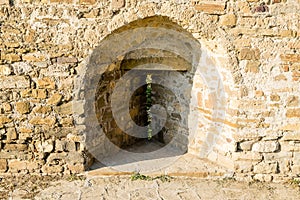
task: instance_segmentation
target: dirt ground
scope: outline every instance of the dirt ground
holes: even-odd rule
[[[145,200],[149,199],[170,200],[178,200],[182,199],[186,200],[211,199],[252,199],[300,199],[300,188],[299,183],[292,182],[286,183],[239,182],[232,179],[225,179],[215,180],[181,177],[171,177],[163,176],[159,177],[135,176],[121,176],[91,177],[87,178],[83,176],[53,177],[48,176],[26,175],[21,175],[16,177],[2,177],[0,181],[0,199],[36,199],[40,200],[44,199],[63,200],[100,199],[115,200],[120,199]]]

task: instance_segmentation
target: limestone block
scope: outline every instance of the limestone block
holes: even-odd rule
[[[273,176],[268,174],[255,174],[253,178],[255,180],[257,180],[263,182],[271,182],[273,180]]]
[[[297,96],[289,96],[287,99],[287,101],[286,105],[290,107],[298,106],[299,104],[299,97]],[[300,126],[299,129],[300,131]],[[300,69],[299,70],[300,72]]]
[[[254,143],[252,147],[252,151],[257,152],[264,152],[266,153],[270,152],[274,152],[278,150],[279,148],[279,143],[276,141],[259,141],[261,142]]]
[[[27,150],[27,145],[25,144],[5,144],[4,148],[5,150],[14,151],[23,151]]]
[[[12,128],[7,128],[6,132],[8,133],[6,133],[7,137],[7,141],[9,141],[17,139],[17,133],[14,127],[10,127]]]
[[[111,0],[111,6],[113,10],[117,10],[125,6],[125,0]]]
[[[252,148],[252,144],[253,146],[254,141],[246,141],[244,142],[240,142],[240,148],[244,151],[250,151]]]
[[[254,166],[254,170],[253,168],[254,173],[263,174],[277,173],[278,171],[278,163],[276,162],[262,162]]]
[[[57,93],[54,94],[48,99],[47,104],[52,105],[56,105],[60,103],[62,99],[62,95]]]
[[[200,2],[200,4],[196,5],[195,4],[195,8],[198,12],[199,11],[210,14],[223,14],[225,9],[225,3],[223,2],[216,2],[211,1],[207,2]]]
[[[68,115],[73,113],[73,107],[72,102],[68,102],[68,103],[63,104],[60,106],[55,107],[54,110],[56,112],[59,114]]]
[[[9,167],[9,171],[12,172],[18,172],[22,170],[26,170],[27,166],[27,161],[14,160],[10,160],[12,161],[9,161],[8,165]]]
[[[55,89],[55,82],[49,77],[44,77],[44,78],[37,80],[37,84],[38,88],[47,89]]]
[[[58,165],[54,165],[48,166],[49,165],[44,165],[42,168],[42,172],[48,174],[57,174],[63,172],[63,167]]]
[[[7,163],[6,159],[0,159],[0,173],[3,173],[7,171]]]
[[[12,72],[12,70],[10,66],[8,65],[0,65],[0,77],[2,75],[7,76],[11,74]]]
[[[0,5],[9,5],[9,0],[0,0]]]
[[[31,97],[35,98],[44,99],[47,97],[47,91],[44,89],[27,89],[22,91],[21,92],[21,97]]]
[[[282,140],[287,141],[300,141],[300,132],[285,132],[283,137]]]
[[[29,88],[30,86],[30,80],[25,78],[26,77],[20,76],[9,76],[5,77],[1,77],[0,86],[0,88],[5,89],[23,88]]]
[[[96,2],[96,0],[79,0],[79,3],[82,4],[95,4]]]
[[[9,54],[6,54],[4,58],[6,60],[10,62],[16,62],[21,60],[21,58],[18,54],[14,54],[13,53]]]
[[[61,152],[65,151],[66,147],[66,141],[58,140],[56,140],[55,143],[55,151],[57,152]]]
[[[260,58],[260,53],[259,49],[245,48],[243,49],[241,49],[239,55],[239,59],[242,60],[259,60]]]
[[[236,15],[234,14],[227,14],[220,17],[220,25],[231,27],[235,26],[237,21]]]
[[[6,123],[8,123],[12,121],[13,120],[4,115],[0,115],[0,125],[2,125]]]
[[[50,113],[52,110],[50,106],[36,106],[38,107],[34,107],[33,110],[34,113],[45,114]]]
[[[58,57],[57,59],[57,63],[60,64],[73,63],[77,63],[78,62],[77,58],[73,57]]]
[[[69,165],[71,164],[67,165],[68,169],[73,173],[79,173],[84,172],[85,169],[83,164],[81,164]]]
[[[21,114],[25,114],[30,112],[30,103],[28,102],[17,102],[15,106],[17,112]]]
[[[260,62],[256,61],[253,61],[249,60],[246,62],[245,71],[246,72],[258,73],[259,72]]]
[[[261,161],[262,159],[262,155],[260,153],[247,151],[245,152],[234,152],[232,155],[232,159],[236,161],[246,160],[257,161]]]
[[[299,118],[300,116],[300,108],[295,108],[297,109],[288,109],[286,112],[286,117],[291,118]]]
[[[46,125],[50,126],[54,125],[56,121],[55,117],[43,117],[45,118],[38,116],[36,116],[34,117],[28,122],[34,125]]]

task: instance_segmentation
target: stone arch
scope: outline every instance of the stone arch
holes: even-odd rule
[[[115,68],[117,63],[124,62],[124,58],[137,49],[142,49],[151,43],[147,44],[145,42],[147,38],[159,38],[160,34],[151,32],[151,29],[159,28],[165,31],[174,32],[191,43],[185,43],[181,41],[179,47],[174,46],[170,49],[163,49],[170,52],[172,48],[178,50],[175,54],[183,57],[184,60],[191,64],[190,73],[192,76],[193,87],[191,87],[191,101],[189,109],[188,121],[189,135],[188,142],[189,151],[202,157],[206,157],[216,162],[220,161],[218,148],[222,149],[224,145],[228,151],[234,149],[234,142],[232,138],[232,134],[235,130],[234,123],[225,123],[225,125],[233,125],[228,130],[227,134],[221,134],[224,127],[226,108],[226,93],[222,84],[225,76],[231,78],[231,74],[226,70],[222,69],[220,62],[223,61],[225,56],[219,56],[208,51],[205,47],[201,46],[201,41],[188,32],[168,17],[162,16],[153,16],[137,20],[123,26],[115,30],[101,41],[100,45],[96,48],[91,56],[87,66],[84,78],[82,79],[84,87],[80,89],[84,92],[84,97],[85,123],[85,133],[89,136],[86,138],[93,138],[93,141],[87,139],[88,146],[94,146],[88,151],[96,151],[104,155],[106,151],[111,153],[118,151],[105,143],[105,136],[95,134],[101,130],[93,105],[94,98],[89,98],[94,95],[96,90],[94,83],[99,83],[99,76]],[[130,34],[126,40],[120,40],[120,36],[124,38],[126,32],[134,32],[142,29],[148,29],[146,34],[142,34],[142,38],[134,38]],[[204,93],[207,97],[206,100],[211,103],[205,107],[211,107],[207,110],[199,107],[201,101],[205,103],[205,99],[203,99]],[[201,119],[210,124],[202,129],[198,129]],[[117,49],[110,49],[112,42],[119,45]],[[207,87],[205,89],[207,93],[199,92],[204,83]],[[128,41],[135,42],[132,47],[128,47]],[[218,94],[222,94],[222,100],[217,99]],[[226,154],[220,150],[222,156],[227,159]],[[210,83],[217,87],[209,87]],[[194,49],[194,54],[189,52]],[[105,52],[98,50],[105,49]],[[210,70],[204,73],[203,70]],[[199,80],[203,80],[201,85]],[[99,150],[99,147],[105,151]],[[159,43],[154,45],[159,46]],[[219,73],[220,68],[222,73]]]

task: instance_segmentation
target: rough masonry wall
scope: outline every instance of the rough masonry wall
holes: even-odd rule
[[[82,107],[76,103],[73,93],[76,78],[84,69],[83,65],[92,51],[102,39],[114,30],[132,21],[150,16],[159,15],[166,16],[181,26],[193,35],[209,53],[221,76],[226,94],[226,119],[215,119],[211,116],[217,94],[208,90],[200,75],[195,75],[192,95],[196,100],[196,110],[203,121],[197,121],[196,138],[190,141],[190,152],[198,155],[203,144],[212,144],[206,136],[206,124],[215,121],[224,123],[222,132],[209,156],[210,160],[234,169],[238,177],[270,181],[275,181],[300,174],[300,104],[299,100],[300,54],[300,31],[299,0],[270,0],[263,6],[259,0],[238,0],[205,1],[175,0],[168,1],[106,0],[49,0],[28,0],[18,1],[0,0],[0,102],[0,172],[7,173],[26,172],[47,173],[74,173],[82,171],[89,161],[85,151],[84,138],[80,125]]]

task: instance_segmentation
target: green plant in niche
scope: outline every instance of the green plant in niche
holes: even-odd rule
[[[147,74],[146,79],[147,86],[146,91],[146,101],[147,117],[147,121],[148,123],[147,128],[148,140],[151,140],[152,136],[152,130],[151,125],[152,117],[150,111],[150,109],[152,105],[152,98],[151,100],[152,92],[152,74]]]

